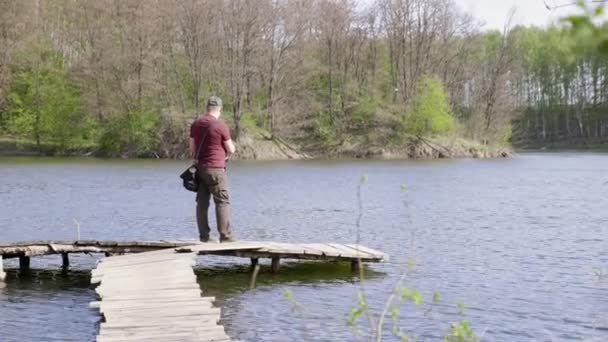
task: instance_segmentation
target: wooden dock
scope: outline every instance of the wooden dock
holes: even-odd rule
[[[314,243],[303,244],[256,241],[242,241],[226,243],[204,243],[189,241],[141,241],[129,242],[99,241],[37,241],[14,243],[0,243],[0,258],[19,258],[21,270],[29,268],[29,258],[33,256],[56,254],[62,255],[64,268],[69,265],[68,253],[104,253],[106,258],[101,259],[91,274],[91,284],[101,284],[95,289],[100,299],[91,303],[91,307],[98,309],[103,317],[97,338],[97,342],[138,341],[231,341],[220,322],[221,309],[213,306],[214,297],[203,297],[192,267],[197,255],[235,256],[250,259],[254,267],[261,258],[271,259],[271,272],[279,272],[280,259],[295,259],[350,262],[353,269],[357,269],[365,262],[379,262],[388,260],[388,256],[378,251],[356,244]],[[0,259],[0,281],[3,277],[2,259]]]
[[[91,303],[91,307],[98,308],[104,319],[100,326],[97,342],[143,341],[231,341],[219,323],[221,311],[213,306],[214,297],[201,297],[201,291],[192,267],[196,253],[177,253],[171,251],[151,252],[134,255],[116,256],[103,259],[92,273],[92,284],[101,283],[96,289],[101,301]]]
[[[62,259],[62,267],[66,269],[69,267],[69,254],[76,254],[80,253],[87,254],[94,254],[101,253],[107,256],[119,254],[138,253],[187,246],[198,243],[196,241],[190,240],[179,240],[171,241],[167,240],[155,241],[104,241],[88,240],[66,241],[59,241],[35,240],[37,241],[14,242],[0,242],[0,280],[5,278],[2,259],[19,258],[20,270],[29,270],[31,257],[50,255],[61,255]]]
[[[379,262],[387,260],[388,256],[378,251],[360,245],[350,244],[321,243],[305,244],[251,241],[241,241],[229,243],[202,243],[192,240],[131,241],[112,241],[79,240],[75,241],[50,241],[0,242],[0,280],[4,278],[3,264],[2,259],[19,258],[20,270],[29,270],[31,257],[50,255],[61,255],[63,268],[69,268],[69,254],[75,254],[79,253],[92,254],[100,253],[107,256],[146,252],[169,249],[176,249],[182,252],[189,251],[201,255],[223,255],[250,258],[254,264],[261,258],[268,258],[272,260],[273,270],[278,271],[279,259],[295,259],[337,261],[350,261],[355,269],[363,262]]]

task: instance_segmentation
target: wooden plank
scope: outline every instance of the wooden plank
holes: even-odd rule
[[[102,265],[102,267],[111,266],[118,266],[138,262],[150,260],[169,260],[170,258],[177,259],[184,258],[188,258],[190,254],[181,254],[176,252],[172,249],[162,249],[164,250],[134,254],[108,257],[100,260],[99,265]]]
[[[178,318],[153,321],[154,320],[139,321],[135,321],[131,318],[131,322],[125,321],[109,323],[105,322],[100,323],[100,331],[104,331],[136,329],[154,329],[160,326],[167,326],[183,328],[195,328],[207,325],[212,327],[218,325],[216,318],[207,316],[205,316],[198,319],[186,320]]]
[[[157,257],[162,258],[168,255],[174,255],[177,259],[181,254],[176,253],[174,249],[162,249],[155,251],[151,251],[143,253],[126,255],[107,257],[101,260],[99,264],[106,266],[114,266],[120,264],[131,262],[139,260],[151,260]],[[180,256],[185,256],[184,254]]]
[[[145,326],[154,327],[166,327],[177,326],[181,324],[184,326],[189,326],[194,328],[208,326],[216,326],[220,320],[220,316],[208,315],[191,315],[189,316],[163,317],[153,318],[155,317],[142,318],[124,317],[116,321],[107,321],[99,327],[114,327],[118,326],[139,327]]]
[[[223,329],[209,329],[207,330],[203,328],[183,329],[169,329],[158,328],[156,329],[139,330],[120,332],[104,333],[99,335],[98,342],[100,337],[104,340],[109,339],[119,339],[124,341],[128,341],[133,339],[142,340],[147,340],[151,338],[156,338],[163,337],[167,338],[166,341],[180,341],[184,338],[192,337],[197,341],[215,341],[219,339],[225,339],[229,337]]]
[[[358,249],[368,253],[375,256],[375,258],[382,259],[380,260],[388,261],[389,258],[388,255],[384,253],[364,246],[355,244],[345,244],[345,246],[355,249]]]
[[[155,301],[174,300],[178,301],[184,299],[196,298],[201,296],[201,290],[200,289],[194,289],[188,290],[182,289],[174,291],[163,290],[159,291],[142,291],[118,294],[108,297],[103,298],[103,302],[118,302],[137,301],[141,302],[150,301]],[[214,298],[212,297],[200,297],[203,298]]]
[[[280,254],[285,255],[289,254],[294,255],[296,259],[299,258],[298,255],[304,255],[325,256],[336,257],[341,256],[340,251],[334,248],[328,248],[328,246],[323,244],[298,244],[286,243],[264,242],[264,247],[259,252],[266,252],[272,254]]]
[[[194,301],[200,301],[200,303],[212,303],[216,301],[215,297],[202,297],[198,294],[191,295],[178,297],[176,296],[172,296],[157,298],[152,298],[144,297],[123,299],[119,299],[99,301],[94,301],[89,303],[89,307],[97,309],[101,307],[127,307],[135,305],[140,306],[158,304],[187,303]]]
[[[181,330],[177,331],[169,329],[157,329],[147,331],[132,333],[119,333],[98,335],[98,341],[147,341],[164,339],[164,341],[218,341],[225,340],[229,338],[224,331],[206,331],[202,329]]]
[[[107,322],[120,321],[126,317],[129,316],[137,317],[138,320],[143,320],[147,318],[161,319],[165,318],[178,317],[203,316],[213,316],[219,318],[221,314],[221,310],[217,308],[210,308],[202,307],[198,308],[192,307],[186,307],[184,308],[171,309],[153,312],[149,309],[137,310],[113,311],[105,311],[103,314]]]
[[[142,278],[145,277],[146,279],[159,278],[187,276],[194,276],[194,272],[192,268],[193,263],[189,261],[185,263],[174,262],[176,263],[164,263],[153,265],[149,265],[144,267],[125,270],[110,270],[103,274],[94,276],[91,278],[114,279]]]
[[[192,333],[199,333],[200,335],[215,336],[219,335],[226,336],[224,328],[218,324],[214,326],[197,327],[187,326],[167,326],[163,327],[163,331],[169,334]],[[126,327],[121,329],[103,328],[100,329],[100,334],[105,337],[118,336],[124,336],[143,335],[157,332],[159,327]]]
[[[175,264],[182,263],[190,267],[194,265],[195,263],[194,257],[190,258],[174,258],[176,259],[169,258],[145,260],[141,260],[135,261],[131,264],[127,263],[123,263],[119,265],[105,265],[96,269],[92,274],[95,277],[104,275],[105,274],[113,272],[117,273],[120,272],[130,272],[134,269],[154,268],[163,265],[167,264],[171,266],[176,266]]]
[[[314,243],[310,244],[306,244],[312,248],[322,251],[325,255],[329,256],[333,256],[337,257],[341,256],[342,253],[334,248],[325,244],[317,243]]]
[[[341,255],[344,257],[356,258],[360,258],[364,259],[373,258],[374,256],[367,253],[361,250],[356,250],[348,247],[344,245],[342,245],[335,243],[329,243],[328,245],[335,248],[336,249],[340,250],[343,254]]]
[[[323,249],[316,247],[320,244],[299,244],[304,247],[304,250],[305,254],[321,255],[325,254],[324,253]]]
[[[213,303],[209,301],[202,302],[197,300],[197,298],[193,298],[189,301],[161,302],[149,302],[144,304],[139,302],[131,302],[130,305],[123,305],[119,306],[115,305],[105,305],[105,303],[102,303],[99,308],[99,311],[103,313],[108,312],[120,312],[135,311],[157,309],[168,310],[178,308],[190,308],[194,307],[199,308],[205,308],[210,309],[214,308]]]
[[[196,282],[197,278],[194,272],[181,270],[170,272],[167,271],[163,273],[159,269],[159,276],[144,278],[144,274],[137,272],[130,274],[122,273],[109,276],[105,276],[105,281],[99,288],[108,288],[116,285],[119,286],[124,286],[125,283],[134,285],[141,283],[147,285],[148,281],[153,281],[156,283],[172,283],[180,281],[185,282]]]
[[[152,286],[140,289],[136,287],[132,286],[128,288],[123,290],[115,288],[111,288],[99,290],[96,290],[96,292],[102,299],[107,298],[111,296],[121,296],[130,294],[145,293],[150,293],[150,296],[154,296],[154,293],[149,292],[156,292],[156,293],[168,291],[185,291],[183,290],[192,291],[200,291],[200,287],[190,283],[175,283],[173,284],[164,284],[156,286]],[[158,297],[162,296],[162,294],[159,294]]]
[[[197,341],[216,342],[220,342],[229,341],[228,336],[216,336],[212,337],[208,336],[201,336],[195,333],[185,334],[181,334],[177,336],[169,336],[160,332],[155,335],[138,336],[128,337],[122,336],[108,337],[102,336],[98,336],[98,342],[143,342],[158,342],[177,341]]]
[[[150,269],[146,272],[142,272],[135,270],[131,273],[126,272],[112,273],[99,278],[105,279],[106,283],[100,286],[104,286],[108,283],[123,282],[144,282],[147,280],[158,280],[156,281],[172,280],[187,279],[188,281],[196,279],[195,273],[190,269],[177,268],[175,269],[160,267],[157,269]],[[152,271],[156,274],[149,275]]]
[[[247,250],[252,250],[259,249],[263,247],[263,243],[255,242],[244,241],[242,242],[214,243],[202,243],[198,245],[193,246],[189,246],[186,248],[177,248],[176,251],[183,251],[188,250],[200,254],[204,254],[208,252],[226,251]]]
[[[100,278],[106,276],[119,276],[122,274],[129,274],[150,272],[157,273],[157,270],[168,270],[172,269],[176,271],[184,271],[188,270],[192,271],[192,266],[195,264],[193,260],[187,259],[189,260],[180,260],[151,263],[139,264],[135,266],[121,267],[105,269],[103,271],[91,272],[93,278]]]
[[[121,291],[108,291],[107,295],[111,295],[115,298],[131,297],[136,296],[160,297],[164,296],[163,293],[170,293],[174,292],[181,293],[186,293],[186,291],[199,292],[200,294],[200,287],[192,286],[192,284],[181,284],[183,285],[170,286],[172,287],[157,289],[136,289],[128,288]],[[99,294],[99,290],[95,292]],[[105,297],[103,293],[101,295]]]
[[[113,297],[124,296],[142,293],[148,293],[151,297],[155,295],[158,297],[163,297],[162,293],[166,291],[200,291],[200,287],[189,284],[177,284],[175,285],[165,285],[161,287],[150,288],[142,289],[132,288],[121,290],[110,290],[96,291],[97,294],[103,299],[113,296]]]
[[[214,307],[215,298],[211,297],[191,297],[189,298],[181,298],[177,299],[173,298],[167,298],[163,300],[151,301],[114,301],[92,302],[91,301],[90,306],[93,304],[101,310],[109,310],[127,308],[161,307],[167,307],[197,305],[208,307]]]
[[[294,244],[268,242],[264,242],[262,248],[258,251],[263,252],[279,254],[304,254],[304,248]]]

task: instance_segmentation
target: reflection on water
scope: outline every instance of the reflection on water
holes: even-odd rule
[[[358,282],[360,273],[351,271],[350,263],[314,262],[285,262],[281,266],[279,274],[273,274],[270,269],[270,265],[261,263],[261,267],[256,279],[256,288],[262,288],[275,286],[296,285],[306,284],[310,286],[321,285],[326,285]],[[231,267],[220,266],[209,268],[196,268],[196,274],[204,295],[214,296],[220,300],[233,294],[249,290],[252,274],[250,266],[246,265],[236,265]],[[374,279],[384,276],[383,272],[375,271],[368,267],[364,267],[364,275],[366,279]]]
[[[96,334],[95,329],[99,320],[88,308],[88,303],[96,298],[94,291],[90,286],[90,277],[89,272],[67,272],[34,269],[25,273],[14,270],[8,270],[8,277],[5,283],[0,282],[0,341],[93,341]]]
[[[238,239],[296,242],[328,242],[353,243],[357,235],[357,186],[362,174],[370,175],[362,189],[363,211],[360,234],[363,244],[390,254],[392,262],[368,267],[368,278],[363,284],[371,310],[379,312],[412,258],[417,264],[405,280],[408,287],[420,289],[428,303],[436,290],[441,293],[441,301],[433,305],[430,314],[425,309],[406,304],[399,315],[399,324],[422,341],[439,341],[451,322],[467,319],[484,341],[608,341],[608,277],[598,276],[598,270],[608,270],[608,155],[587,153],[557,153],[553,154],[525,154],[510,160],[467,160],[418,162],[376,161],[232,163],[228,171],[232,195],[232,220]],[[165,161],[136,161],[0,159],[0,240],[75,239],[77,220],[83,239],[171,239],[196,237],[193,196],[182,189],[178,176],[185,164]],[[258,278],[255,290],[248,290],[250,278],[248,259],[200,257],[197,275],[205,295],[216,296],[223,307],[223,321],[231,337],[245,341],[350,341],[355,338],[346,323],[348,314],[356,305],[361,286],[347,264],[284,264],[279,275],[272,275],[265,266]],[[85,272],[35,272],[28,276],[17,273],[15,261],[10,260],[7,283],[0,286],[0,341],[93,341],[99,314],[87,306],[96,297]],[[61,257],[32,259],[33,269],[60,269]],[[97,257],[75,255],[70,261],[74,270],[90,270]],[[457,303],[466,304],[465,316],[460,314]],[[397,340],[387,335],[385,341]]]

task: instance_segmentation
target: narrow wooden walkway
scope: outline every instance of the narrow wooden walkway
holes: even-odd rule
[[[231,341],[222,326],[218,324],[221,314],[220,309],[213,306],[214,297],[201,297],[201,291],[192,267],[196,253],[177,253],[172,249],[166,251],[148,252],[134,255],[116,256],[103,259],[92,273],[92,284],[100,283],[96,290],[102,301],[91,303],[91,307],[98,308],[104,319],[99,328],[98,342],[136,341]]]
[[[273,272],[278,272],[280,259],[300,259],[334,261],[349,261],[358,268],[361,262],[378,262],[389,259],[386,255],[378,251],[358,245],[346,244],[300,244],[252,241],[242,241],[229,243],[198,243],[193,245],[169,248],[164,250],[119,256],[112,256],[101,260],[92,272],[91,283],[100,285],[95,289],[101,300],[91,303],[91,307],[98,308],[104,319],[99,328],[98,342],[137,341],[231,341],[219,323],[222,310],[213,306],[214,298],[201,296],[201,291],[192,267],[196,255],[224,255],[251,258],[252,264],[257,264],[259,258],[271,258]]]

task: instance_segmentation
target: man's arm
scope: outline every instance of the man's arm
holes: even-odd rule
[[[227,157],[228,157],[234,153],[236,149],[234,144],[232,140],[230,139],[228,139],[223,142],[225,150],[226,150]]]
[[[195,158],[196,150],[195,150],[196,148],[194,138],[190,138],[189,141],[189,148],[190,156],[191,158]]]

